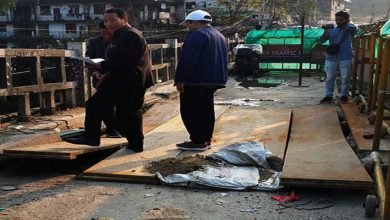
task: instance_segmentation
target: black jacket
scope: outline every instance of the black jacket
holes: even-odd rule
[[[153,83],[151,69],[151,65],[148,54],[148,49],[146,41],[141,32],[135,28],[129,26],[125,26],[114,32],[111,43],[106,51],[107,59],[100,64],[104,72],[109,71],[110,73],[104,80],[101,86],[106,87],[122,88],[131,86],[132,87],[149,88]]]
[[[90,57],[91,58],[101,58],[105,59],[105,52],[110,43],[109,41],[105,41],[101,36],[97,36],[89,39],[88,39],[87,43],[86,56]]]

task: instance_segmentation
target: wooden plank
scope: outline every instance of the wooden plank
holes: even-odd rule
[[[301,186],[330,187],[328,186],[353,188],[370,187],[374,183],[343,136],[339,123],[338,116],[335,107],[329,106],[313,106],[311,107],[300,108],[294,110],[290,137],[283,169],[282,182],[283,185],[292,186],[296,185]]]
[[[87,170],[81,175],[78,177],[85,179],[97,179],[109,181],[114,179],[117,180],[132,182],[153,183],[159,183],[159,182],[154,174],[148,172],[145,168],[150,162],[172,157],[176,157],[181,151],[176,146],[176,144],[188,139],[188,134],[179,115],[166,122],[145,135],[144,147],[145,146],[144,152],[138,153],[134,153],[133,151],[123,148],[118,151],[106,159],[100,162]],[[217,118],[225,112],[230,107],[226,106],[216,106],[216,116]]]
[[[60,57],[65,55],[65,50],[55,49],[1,49],[1,51],[4,51],[5,56],[20,57],[34,57],[38,56],[55,57]]]
[[[284,156],[286,146],[291,113],[291,109],[274,109],[252,108],[232,107],[219,118],[216,124],[211,151],[207,151],[201,154],[207,155],[217,151],[228,145],[239,142],[249,142],[247,141],[261,142],[275,155],[281,158]],[[180,157],[184,157],[194,153],[189,151],[181,153]]]
[[[164,48],[169,48],[169,44],[148,44],[148,49],[150,50],[154,50]]]
[[[125,138],[101,138],[101,144],[99,147],[95,147],[84,145],[77,145],[65,142],[59,142],[47,144],[24,147],[14,147],[3,150],[3,155],[11,157],[39,158],[52,159],[75,159],[80,155],[97,151],[120,147],[128,144]],[[179,113],[179,109],[177,100],[169,100],[165,101],[162,101],[156,104],[144,114],[144,132],[147,133],[170,119]]]
[[[145,112],[143,116],[143,128],[144,134],[146,134],[174,117],[179,114],[179,103],[177,99],[166,99],[168,100],[159,99],[158,102],[153,100],[147,99],[149,100],[145,100],[146,103],[150,103],[155,102],[152,107]]]
[[[152,71],[157,70],[158,70],[169,67],[170,65],[170,63],[160,63],[162,64],[158,64],[152,65]]]
[[[24,93],[30,92],[34,93],[51,91],[54,90],[58,90],[71,89],[76,87],[76,81],[71,81],[73,82],[59,83],[51,83],[40,85],[33,85],[17,87],[9,87],[6,89],[0,89],[0,96],[20,95]]]
[[[350,101],[350,102],[341,104],[342,109],[344,113],[346,120],[350,128],[353,137],[356,143],[359,150],[362,151],[372,151],[373,138],[365,139],[362,135],[374,134],[375,130],[374,125],[370,125],[367,115],[359,112],[359,107]],[[387,138],[382,138],[380,144],[380,148],[378,149],[385,150],[390,150],[390,140]]]
[[[4,149],[3,154],[10,157],[14,156],[17,157],[26,157],[39,158],[52,159],[56,158],[61,159],[75,159],[79,155],[98,151],[103,150],[124,146],[128,143],[125,138],[101,138],[101,146],[97,147],[85,145],[77,145],[65,142],[60,142],[41,145],[30,146],[26,147],[16,147]]]

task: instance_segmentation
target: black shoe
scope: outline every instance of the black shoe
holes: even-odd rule
[[[347,103],[348,101],[348,96],[341,96],[340,101],[344,103]]]
[[[208,149],[208,147],[206,143],[201,144],[197,144],[192,142],[182,142],[184,143],[180,143],[176,145],[177,147],[178,148],[182,150],[191,151],[204,151]]]
[[[130,145],[126,146],[126,148],[135,152],[143,152],[143,147],[139,147],[129,146]]]
[[[110,132],[106,132],[106,137],[111,138],[122,138],[121,134],[117,131],[112,131]]]
[[[329,104],[333,102],[333,97],[329,97],[328,96],[324,97],[324,98],[320,100],[320,104]]]
[[[181,143],[176,144],[176,146],[179,146],[177,147],[181,146],[186,145],[193,142],[189,141],[186,141]],[[206,146],[211,146],[211,141],[207,141],[205,142]]]
[[[81,145],[82,145],[99,146],[100,144],[100,140],[97,140],[87,139],[84,137],[81,137],[77,138],[69,138],[64,141],[74,144]]]

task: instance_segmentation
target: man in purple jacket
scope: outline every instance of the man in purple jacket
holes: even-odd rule
[[[210,25],[212,18],[210,14],[201,10],[197,10],[192,12],[186,17],[184,22],[189,31],[183,45],[176,71],[175,80],[175,85],[180,94],[180,111],[182,120],[190,136],[190,141],[177,144],[177,147],[183,150],[187,150],[204,151],[210,146],[214,128],[215,121],[214,102],[214,94],[217,89],[224,88],[227,81],[227,62],[228,52],[226,40],[222,34]]]

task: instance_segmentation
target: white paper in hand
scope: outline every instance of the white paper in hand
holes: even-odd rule
[[[85,57],[84,61],[87,63],[92,64],[97,64],[103,61],[105,60],[102,58],[96,58],[92,59],[89,57]]]

